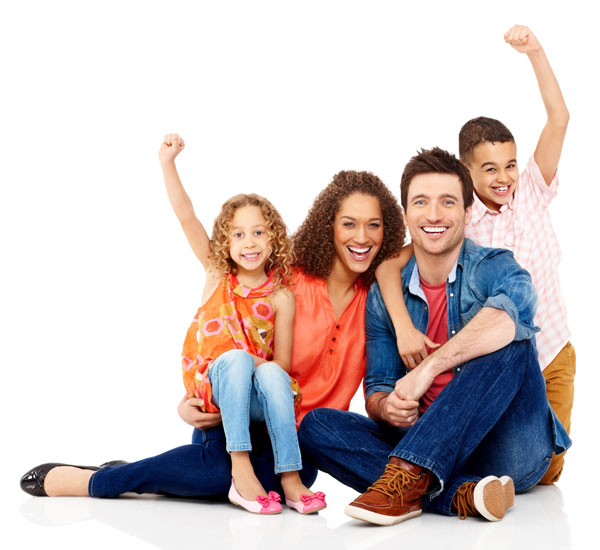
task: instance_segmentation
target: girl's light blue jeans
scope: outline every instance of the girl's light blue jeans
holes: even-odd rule
[[[276,473],[302,470],[301,456],[297,436],[294,409],[294,397],[289,376],[280,366],[273,362],[263,363],[255,368],[253,356],[245,351],[236,349],[226,352],[217,358],[210,367],[209,376],[213,393],[213,402],[220,408],[226,439],[227,452],[252,450],[250,435],[250,422],[265,422],[272,445]]]

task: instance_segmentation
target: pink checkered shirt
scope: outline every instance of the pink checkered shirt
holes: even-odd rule
[[[541,329],[536,338],[540,365],[543,370],[556,356],[568,341],[570,334],[567,323],[566,309],[560,288],[558,269],[561,257],[561,250],[552,225],[548,207],[549,203],[557,195],[558,181],[556,175],[549,187],[546,183],[532,155],[525,169],[520,175],[518,185],[512,199],[497,212],[490,210],[475,195],[472,211],[472,220],[465,230],[465,235],[482,246],[508,249],[512,250],[518,263],[530,272],[535,287],[538,294],[538,305],[535,322]]]

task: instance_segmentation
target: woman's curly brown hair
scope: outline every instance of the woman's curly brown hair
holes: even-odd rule
[[[256,194],[240,194],[231,198],[224,203],[219,214],[215,220],[210,241],[210,249],[209,260],[219,274],[225,278],[229,273],[237,274],[237,266],[229,254],[231,223],[236,210],[245,206],[254,206],[259,207],[267,223],[267,230],[271,252],[265,266],[265,273],[273,271],[276,284],[288,285],[290,278],[293,259],[291,241],[288,235],[286,226],[280,214],[268,200]]]
[[[304,221],[292,237],[294,254],[296,258],[295,265],[310,275],[321,278],[327,278],[331,271],[336,254],[334,246],[333,231],[334,221],[343,200],[356,193],[372,196],[378,199],[382,213],[384,234],[381,248],[367,271],[359,277],[367,286],[374,281],[376,269],[381,262],[397,253],[405,242],[405,227],[401,209],[396,199],[382,181],[372,173],[363,171],[342,171],[335,175],[332,181],[316,198]]]

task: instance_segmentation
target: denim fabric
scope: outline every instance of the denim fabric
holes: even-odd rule
[[[524,491],[537,483],[546,471],[553,452],[560,452],[571,444],[560,423],[556,424],[546,398],[544,384],[535,349],[529,340],[512,343],[494,353],[477,358],[456,369],[456,374],[416,424],[407,430],[382,425],[358,414],[330,409],[316,409],[305,417],[299,429],[299,436],[306,459],[345,484],[362,493],[382,475],[390,456],[396,456],[425,467],[434,473],[439,481],[424,502],[425,509],[450,516],[452,500],[459,486],[466,481],[477,480],[487,475],[509,475],[514,479],[516,492]]]
[[[229,454],[226,450],[224,429],[220,426],[204,430],[193,430],[192,444],[181,446],[156,456],[127,464],[99,470],[92,475],[88,488],[90,496],[101,498],[113,498],[127,492],[144,493],[154,493],[181,497],[226,498],[231,482],[231,463]],[[279,478],[274,472],[273,452],[264,424],[253,424],[250,429],[253,449],[250,453],[250,458],[259,481],[267,491],[273,490],[283,494]],[[305,461],[304,467],[300,472],[300,476],[305,486],[310,487],[314,482],[318,473],[315,467]]]
[[[248,451],[252,449],[249,430],[250,421],[257,422],[265,422],[270,436],[275,460],[275,473],[300,470],[302,466],[300,451],[298,444],[294,408],[294,398],[289,375],[274,362],[263,363],[255,368],[253,356],[244,350],[230,350],[217,358],[210,367],[209,376],[213,393],[213,401],[220,409],[227,442],[227,451]]]
[[[540,330],[533,323],[537,302],[537,296],[528,272],[519,266],[511,252],[503,249],[484,248],[465,238],[456,264],[448,277],[446,290],[448,317],[448,337],[452,339],[484,306],[505,310],[516,324],[515,340],[529,340]],[[370,289],[366,306],[367,364],[365,380],[366,398],[378,391],[389,392],[393,391],[396,381],[407,372],[397,352],[395,331],[378,287],[375,282]],[[420,285],[416,260],[413,256],[402,271],[403,290],[406,306],[414,326],[426,334],[429,318],[427,301]]]

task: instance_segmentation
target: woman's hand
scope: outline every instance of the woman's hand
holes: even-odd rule
[[[180,417],[188,424],[200,430],[206,429],[218,426],[221,422],[221,413],[208,413],[202,412],[200,408],[203,404],[203,400],[196,398],[188,398],[185,395],[178,405],[177,410]]]

